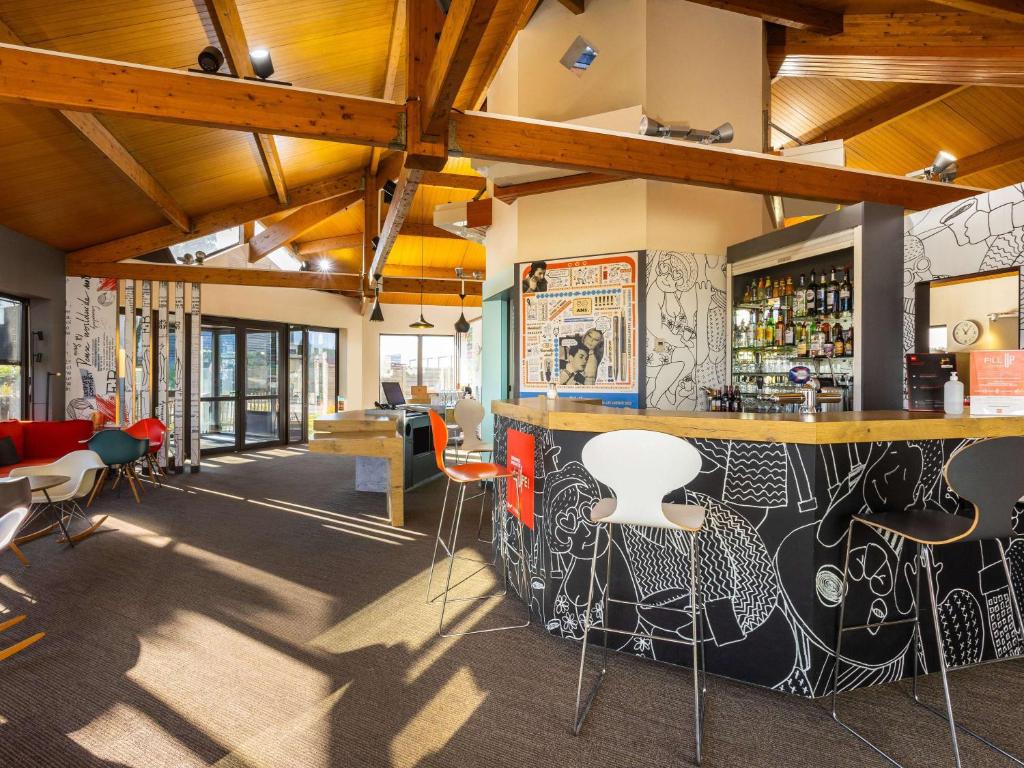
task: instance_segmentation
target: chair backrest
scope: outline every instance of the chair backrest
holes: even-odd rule
[[[435,458],[438,468],[442,473],[446,472],[444,461],[444,456],[448,440],[447,426],[443,418],[434,410],[430,408],[429,415],[431,430],[431,436],[434,446]]]
[[[478,401],[467,397],[458,401],[454,409],[454,417],[456,424],[462,429],[464,442],[473,443],[478,442],[477,432],[484,418],[485,413],[482,404]]]
[[[149,451],[153,452],[161,447],[167,430],[166,426],[158,419],[154,417],[142,418],[122,431],[138,439],[146,439],[149,443]]]
[[[1013,532],[1012,519],[1015,505],[1024,495],[1024,437],[1002,437],[982,440],[966,445],[955,451],[946,464],[945,475],[947,483],[956,494],[974,505],[976,518],[975,525],[964,540],[983,540],[1009,537]]]
[[[68,454],[49,464],[19,467],[11,471],[11,476],[23,477],[45,475],[59,475],[68,477],[69,481],[46,491],[50,500],[54,502],[83,497],[91,490],[96,474],[106,466],[100,456],[92,450],[79,450]],[[41,492],[34,495],[36,501],[42,501],[46,498]]]
[[[119,465],[129,463],[145,456],[149,444],[148,439],[136,438],[121,430],[111,429],[98,432],[90,439],[88,445],[89,449],[96,452],[104,463],[108,465]]]
[[[686,485],[699,475],[702,463],[701,455],[694,446],[682,438],[647,430],[618,430],[597,435],[586,443],[582,452],[583,465],[593,477],[613,490],[616,497],[615,511],[600,522],[646,526],[665,526],[666,522],[661,506],[663,498],[669,493]]]
[[[26,478],[0,479],[0,515],[21,508],[27,509],[32,504],[32,494],[29,482]]]

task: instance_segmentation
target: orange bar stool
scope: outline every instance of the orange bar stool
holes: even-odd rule
[[[520,509],[519,496],[521,485],[519,476],[507,468],[494,463],[474,462],[446,466],[444,456],[448,441],[447,424],[434,410],[429,411],[437,467],[448,478],[427,585],[427,602],[442,601],[438,632],[443,638],[528,627],[530,623],[528,603],[525,623],[455,632],[445,631],[445,615],[448,603],[483,599],[507,595],[509,583],[508,561],[504,553],[508,546],[507,527],[502,520],[499,535],[494,543],[494,559],[489,562],[456,554],[457,540],[468,484],[490,481],[494,483],[494,498],[497,499],[497,480],[506,480],[506,496],[508,492],[508,480],[513,479],[511,486],[516,489],[516,509]],[[463,560],[480,564],[480,568],[454,585],[458,585],[468,580],[485,568],[492,567],[496,569],[501,561],[504,586],[500,592],[464,597],[450,597],[455,560]],[[525,527],[517,514],[519,521],[518,543],[520,592],[525,599],[529,586],[524,549]],[[431,597],[431,586],[439,549],[443,549],[448,559],[447,573],[443,589],[438,595]],[[454,483],[457,487],[456,502],[447,539],[443,539],[445,514],[450,487]],[[496,503],[494,511],[496,517],[499,513]]]

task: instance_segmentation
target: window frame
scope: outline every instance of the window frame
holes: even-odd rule
[[[32,369],[31,344],[30,340],[32,335],[30,324],[30,300],[22,297],[4,293],[0,293],[0,299],[18,303],[21,307],[22,337],[20,341],[21,353],[21,361],[0,360],[0,365],[18,366],[21,370],[21,413],[18,420],[34,420],[34,404],[30,402],[30,398],[32,390],[31,382],[33,373]]]
[[[384,396],[381,386],[382,382],[380,366],[381,356],[381,342],[386,337],[411,337],[417,339],[416,350],[416,386],[423,386],[423,338],[440,338],[451,339],[453,343],[453,378],[458,378],[458,338],[456,334],[418,333],[381,333],[378,337],[378,355],[377,359],[378,385],[378,395],[380,402],[384,402]]]

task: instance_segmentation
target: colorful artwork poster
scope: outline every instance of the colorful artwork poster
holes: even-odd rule
[[[115,421],[118,392],[117,355],[118,280],[68,276],[66,283],[65,329],[66,335],[65,389],[66,393],[66,416],[70,419],[89,419],[97,410],[109,421]]]
[[[608,406],[637,408],[641,400],[639,360],[641,339],[638,305],[638,276],[642,267],[642,251],[575,258],[538,261],[517,265],[518,301],[518,390],[520,398],[545,394],[553,383],[561,397],[594,398]]]
[[[1024,415],[1024,352],[1016,350],[992,350],[970,352],[971,415],[1007,416],[1015,416]]]
[[[511,489],[506,494],[506,503],[509,513],[514,515],[530,530],[534,530],[534,496],[536,475],[535,468],[535,436],[510,428],[507,433],[507,457],[508,467],[514,476],[507,481],[516,485],[518,492]]]

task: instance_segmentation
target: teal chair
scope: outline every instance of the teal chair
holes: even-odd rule
[[[134,437],[119,429],[106,429],[98,432],[88,441],[88,448],[98,454],[107,467],[102,471],[87,505],[91,505],[93,500],[103,486],[111,469],[116,471],[113,487],[116,489],[121,479],[125,479],[131,489],[136,502],[140,501],[139,491],[142,485],[135,471],[135,464],[146,456],[149,448],[148,439]]]

